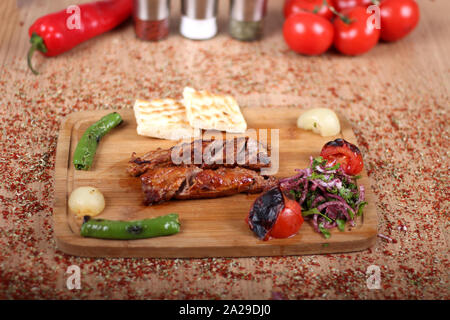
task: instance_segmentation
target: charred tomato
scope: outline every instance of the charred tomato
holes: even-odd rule
[[[362,155],[358,147],[351,143],[343,139],[340,138],[329,142],[324,145],[321,151],[320,155],[325,159],[329,161],[334,161],[340,164],[346,174],[355,175],[361,172],[363,168],[363,162]]]
[[[256,199],[252,206],[248,215],[246,221],[250,228],[255,234],[259,238],[263,240],[268,240],[271,238],[287,238],[296,234],[303,223],[303,218],[301,214],[301,207],[297,202],[286,197],[278,186],[269,190]]]

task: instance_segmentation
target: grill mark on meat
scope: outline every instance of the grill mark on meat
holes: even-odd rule
[[[185,165],[190,162],[190,164],[204,169],[216,169],[222,167],[234,167],[239,166],[253,170],[259,170],[262,168],[270,166],[270,159],[268,156],[268,151],[262,144],[255,140],[247,137],[240,137],[230,140],[197,140],[190,143],[184,143],[168,149],[164,149],[158,148],[157,150],[151,151],[140,157],[136,157],[136,153],[133,153],[127,170],[131,176],[139,176],[149,170],[161,167],[166,167],[178,165]],[[194,160],[195,153],[194,150],[194,145],[200,142],[203,160],[201,164],[196,164]],[[182,164],[174,164],[171,156],[173,151],[182,160]],[[227,164],[228,160],[233,160],[231,164]],[[218,161],[221,157],[223,161]]]
[[[178,199],[183,200],[190,199],[213,198],[227,196],[239,193],[258,193],[277,185],[278,181],[275,177],[265,177],[252,170],[238,167],[232,168],[228,168],[222,167],[216,170],[208,169],[202,169],[195,166],[177,166],[175,167],[165,167],[148,170],[145,174],[141,176],[142,187],[145,197],[145,204],[150,205],[159,203],[173,199]]]

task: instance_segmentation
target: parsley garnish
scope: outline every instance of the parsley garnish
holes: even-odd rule
[[[345,229],[346,221],[342,219],[338,219],[336,220],[338,228],[341,231],[345,231]]]
[[[302,216],[306,216],[314,214],[317,214],[325,218],[328,222],[332,222],[333,220],[327,216],[323,214],[316,208],[312,208],[312,209],[302,212]]]
[[[326,239],[330,238],[331,234],[330,234],[329,230],[323,227],[323,223],[320,223],[319,225],[319,229],[322,234],[323,234]]]
[[[364,206],[368,204],[368,203],[364,201],[360,203],[358,208],[357,215],[357,216],[361,216],[363,211]]]

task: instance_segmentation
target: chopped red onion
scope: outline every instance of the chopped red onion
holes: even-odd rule
[[[314,159],[310,156],[310,168],[296,169],[297,175],[280,180],[280,187],[285,191],[295,191],[299,203],[306,210],[316,208],[321,214],[313,214],[304,218],[310,220],[316,232],[320,232],[319,224],[326,229],[330,229],[337,226],[336,219],[342,219],[348,222],[355,227],[355,222],[352,217],[356,217],[356,211],[364,200],[365,196],[365,191],[363,185],[356,189],[350,188],[353,201],[351,206],[343,197],[337,194],[343,187],[347,188],[349,184],[356,185],[356,181],[355,177],[345,173],[341,167],[336,169],[328,170],[336,164],[336,161],[330,162],[323,165],[317,165],[313,168]],[[309,193],[314,193],[316,198],[307,207],[306,200]],[[320,178],[311,179],[314,173],[320,173]],[[331,181],[328,180],[332,177]],[[355,206],[354,210],[352,206]]]
[[[380,233],[378,233],[378,237],[379,237],[388,241],[391,242],[394,240],[388,236],[384,235]]]

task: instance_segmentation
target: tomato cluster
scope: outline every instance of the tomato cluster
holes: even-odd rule
[[[284,39],[290,48],[296,52],[307,55],[318,55],[324,53],[333,45],[340,52],[347,55],[358,55],[368,52],[378,43],[379,39],[386,41],[396,41],[405,37],[417,26],[419,19],[419,8],[415,0],[285,0],[284,15],[286,19],[283,28]],[[378,7],[370,7],[376,3]]]

